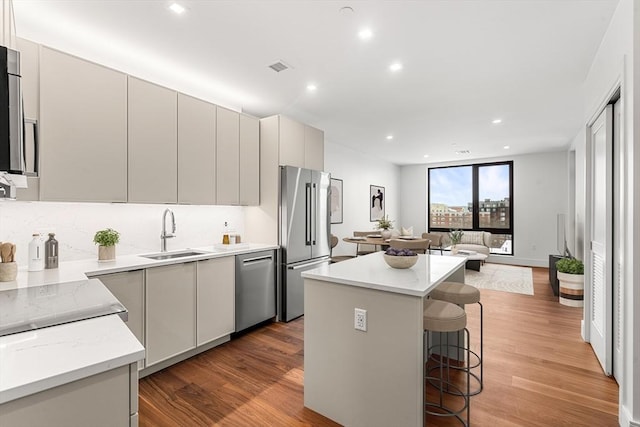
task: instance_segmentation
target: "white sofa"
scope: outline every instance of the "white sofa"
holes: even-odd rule
[[[490,254],[491,237],[491,233],[487,232],[479,231],[464,231],[461,241],[457,246],[458,250],[468,250],[473,251],[489,256]]]

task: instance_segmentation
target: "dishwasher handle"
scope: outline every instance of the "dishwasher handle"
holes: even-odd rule
[[[273,260],[273,256],[271,255],[267,255],[265,256],[259,256],[257,257],[244,259],[242,262],[244,265],[251,264],[266,260]]]

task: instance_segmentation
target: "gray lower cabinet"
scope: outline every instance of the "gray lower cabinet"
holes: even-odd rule
[[[219,338],[229,335],[235,331],[235,260],[233,256],[217,258],[197,262],[197,345],[202,345]]]
[[[170,358],[196,347],[196,262],[190,262],[151,268],[147,269],[145,281],[146,291],[145,335],[146,341],[146,367]]]
[[[138,374],[134,363],[120,367],[15,400],[0,405],[0,426],[22,427],[33,426],[138,426]]]
[[[97,276],[93,277],[100,280],[119,301],[124,305],[128,312],[128,319],[126,323],[128,327],[138,340],[138,341],[144,345],[144,270],[136,270],[127,272],[115,273]],[[138,362],[140,369],[144,368],[144,359]]]

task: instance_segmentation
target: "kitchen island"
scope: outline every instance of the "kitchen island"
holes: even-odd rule
[[[305,406],[346,426],[423,426],[423,301],[430,291],[445,280],[464,281],[465,258],[434,255],[420,255],[417,264],[408,269],[392,269],[385,262],[380,252],[304,272],[305,284],[304,402]],[[355,330],[354,309],[366,310],[366,331]]]

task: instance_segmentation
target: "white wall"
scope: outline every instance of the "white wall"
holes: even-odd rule
[[[93,241],[94,232],[104,228],[113,228],[120,232],[120,241],[116,249],[117,256],[160,251],[160,238],[163,212],[168,207],[174,212],[177,226],[176,237],[167,240],[168,251],[193,247],[211,246],[221,242],[225,220],[241,235],[244,231],[244,216],[242,207],[177,205],[88,203],[64,203],[4,201],[0,202],[0,241],[17,244],[16,260],[19,265],[27,265],[27,247],[33,233],[41,233],[46,240],[48,232],[55,232],[59,245],[59,261],[97,258],[97,249]],[[167,218],[168,231],[171,231],[169,218]]]
[[[621,256],[618,260],[622,273],[622,344],[624,353],[621,379],[617,378],[620,385],[619,421],[621,426],[640,425],[640,342],[637,338],[640,327],[640,293],[633,284],[640,282],[640,265],[637,261],[640,250],[640,217],[634,213],[640,211],[640,152],[636,147],[640,142],[640,117],[633,112],[640,109],[640,46],[637,42],[640,38],[640,4],[633,0],[620,0],[618,6],[593,62],[584,84],[585,101],[584,122],[585,128],[602,109],[613,88],[622,84],[623,129],[621,135],[621,151],[624,174],[622,186],[625,190],[621,198],[621,205],[613,208],[620,209],[626,214],[622,226],[622,243],[618,251]],[[586,193],[587,158],[586,153],[586,135],[581,131],[574,140],[576,152],[576,225],[577,241],[585,241],[585,222],[579,220],[586,217],[587,201],[581,195]],[[585,256],[588,245],[583,244],[583,252]],[[585,312],[585,318],[589,318],[589,313]],[[585,288],[585,300],[588,293]]]
[[[567,152],[548,152],[542,153],[496,158],[402,167],[400,184],[403,189],[400,204],[403,210],[402,221],[427,226],[427,167],[434,167],[513,160],[513,173],[514,239],[513,244],[514,256],[490,256],[491,262],[548,267],[548,255],[558,253],[556,246],[557,235],[556,225],[558,212],[568,214],[567,191]]]
[[[399,222],[400,215],[399,166],[390,163],[373,156],[359,152],[341,145],[325,141],[325,171],[331,173],[332,178],[343,179],[343,224],[332,224],[332,233],[339,237],[340,241],[337,247],[333,251],[333,255],[355,255],[355,245],[341,241],[343,237],[351,236],[354,231],[374,230],[375,222],[370,222],[370,212],[371,200],[369,196],[369,185],[385,186],[386,215],[393,221],[396,229],[406,224]]]

